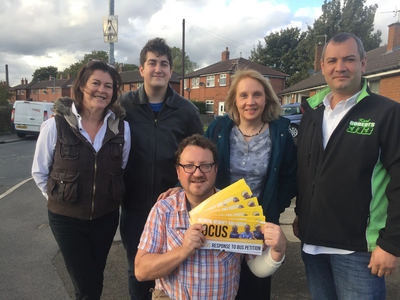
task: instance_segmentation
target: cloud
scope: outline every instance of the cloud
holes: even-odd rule
[[[254,46],[268,34],[294,25],[304,30],[320,15],[323,1],[311,0],[300,2],[296,0],[277,1],[243,0],[140,0],[134,1],[118,0],[115,4],[115,15],[118,15],[118,41],[115,45],[115,60],[119,62],[139,64],[139,52],[148,40],[157,36],[164,37],[170,46],[182,47],[182,19],[186,21],[185,40],[186,53],[202,67],[220,61],[222,53],[228,46],[231,58],[243,57],[248,58]],[[108,15],[109,1],[103,0],[55,0],[51,1],[41,0],[2,0],[0,6],[0,18],[2,22],[0,33],[0,80],[5,80],[5,64],[8,64],[10,82],[12,86],[20,84],[20,78],[26,78],[30,81],[36,68],[52,65],[57,67],[60,71],[79,60],[86,54],[94,50],[108,51],[108,44],[104,43],[102,28],[102,17]],[[376,27],[383,31],[383,41],[387,40],[387,25],[396,21],[391,14],[382,14],[378,12],[376,16]],[[395,4],[394,0],[390,0],[380,6],[379,11],[394,10]],[[373,4],[378,0],[367,0],[367,4]]]

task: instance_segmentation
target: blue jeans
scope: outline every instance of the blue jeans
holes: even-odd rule
[[[125,249],[127,253],[128,267],[128,284],[130,296],[130,300],[151,300],[152,296],[151,290],[155,287],[155,281],[150,281],[140,282],[136,279],[134,271],[134,266],[135,258],[143,229],[147,219],[147,217],[135,215],[128,211],[122,208],[120,223],[120,232],[122,241]]]
[[[357,252],[345,255],[335,254],[325,254],[311,255],[302,251],[302,258],[305,265],[307,280],[312,299],[337,300],[384,300],[386,296],[386,290],[384,277],[380,277],[371,274],[371,270],[367,267],[371,257],[371,253],[361,252]]]

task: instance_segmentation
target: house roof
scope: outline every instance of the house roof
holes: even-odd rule
[[[144,82],[144,80],[142,76],[140,74],[139,70],[134,70],[136,71],[125,71],[120,73],[121,78],[123,83],[125,84],[130,83],[135,83]],[[169,81],[174,83],[178,83],[180,82],[178,78],[179,75],[175,72],[173,72],[171,77]]]
[[[255,70],[259,72],[264,76],[277,77],[290,77],[287,74],[280,72],[268,67],[264,66],[252,61],[242,58],[235,58],[237,59],[232,59],[218,62],[206,67],[185,75],[185,78],[190,78],[202,76],[206,76],[211,74],[222,73],[234,73],[237,66],[247,67]]]
[[[55,82],[52,80],[38,81],[34,81],[28,84],[23,84],[12,87],[12,90],[31,89],[42,89],[51,88],[54,86],[57,88],[65,88],[67,87],[75,80],[71,79],[56,79]]]
[[[366,76],[374,74],[381,73],[397,69],[400,70],[400,46],[390,51],[387,51],[387,46],[385,45],[372,50],[366,53],[367,61],[366,71],[362,75]],[[327,85],[325,79],[320,70],[319,72],[312,75],[308,78],[288,88],[282,91],[277,95],[282,95],[302,90],[309,89],[323,85]]]

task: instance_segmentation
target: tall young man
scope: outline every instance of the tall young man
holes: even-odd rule
[[[400,252],[400,103],[370,92],[366,79],[361,78],[367,63],[362,42],[356,36],[346,33],[340,33],[332,38],[326,45],[322,54],[321,65],[328,87],[302,104],[305,112],[301,124],[298,139],[298,182],[299,194],[297,198],[296,212],[297,216],[293,225],[294,232],[303,241],[302,256],[305,265],[308,284],[313,299],[385,299],[386,291],[384,277],[393,273],[398,265]]]
[[[196,224],[190,225],[188,212],[194,208],[216,192],[215,185],[217,170],[217,152],[216,147],[209,139],[197,134],[183,140],[176,153],[176,170],[183,189],[179,192],[165,199],[158,201],[151,211],[141,239],[135,263],[135,271],[139,280],[156,279],[156,288],[153,299],[165,299],[196,300],[200,299],[215,300],[234,300],[239,286],[240,268],[243,255],[238,253],[201,249],[206,240],[202,232],[203,228],[202,224]],[[286,239],[279,225],[271,223],[266,223],[263,229],[265,244],[269,246],[262,255],[255,257],[246,254],[247,263],[254,274],[260,277],[270,276],[280,265],[283,260],[286,247]]]
[[[129,267],[128,272],[129,290],[131,299],[151,299],[150,289],[154,286],[154,282],[137,282],[134,273],[134,261],[141,233],[151,208],[155,203],[159,194],[176,184],[178,180],[176,175],[174,153],[177,149],[181,140],[195,133],[203,134],[203,125],[198,110],[191,102],[177,94],[168,83],[172,73],[172,62],[171,49],[161,37],[149,40],[140,53],[140,72],[144,80],[144,85],[137,90],[123,94],[120,99],[122,105],[126,111],[126,118],[131,128],[132,145],[124,176],[125,186],[125,194],[123,203],[120,226],[121,236],[127,255]]]

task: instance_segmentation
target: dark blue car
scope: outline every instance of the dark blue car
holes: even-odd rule
[[[289,126],[289,131],[294,139],[298,135],[298,131],[302,116],[303,113],[300,107],[300,103],[294,103],[292,104],[282,105],[283,111],[282,115],[286,118],[290,119],[291,122]]]

